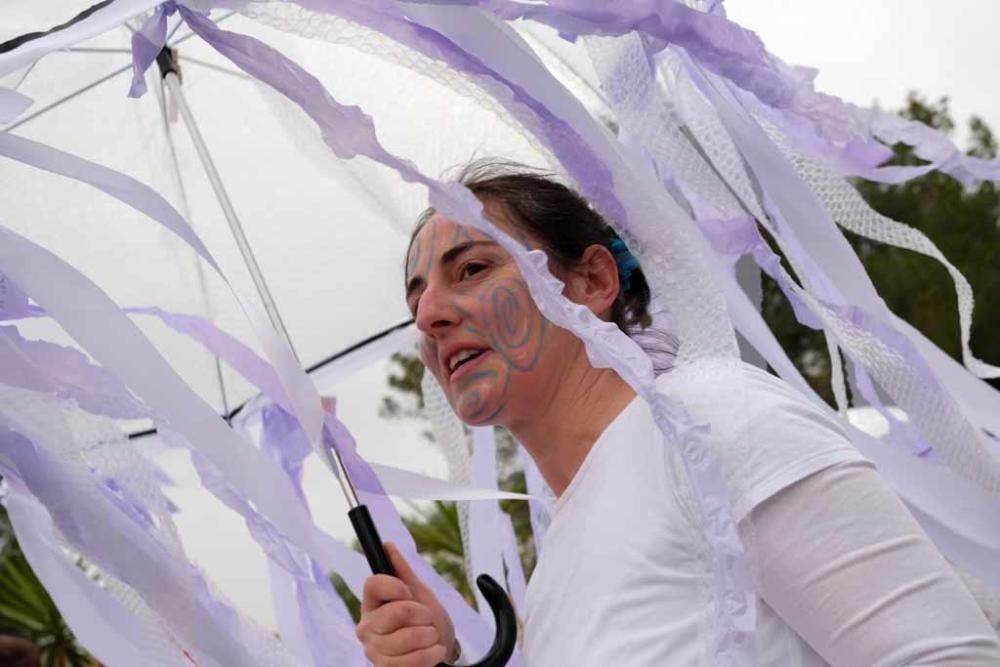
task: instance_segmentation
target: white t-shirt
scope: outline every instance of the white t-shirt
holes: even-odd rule
[[[644,400],[637,398],[606,428],[554,508],[543,549],[527,590],[523,652],[530,667],[606,665],[712,665],[713,635],[712,557],[696,499],[677,448],[664,440]],[[659,378],[657,387],[669,397],[683,401],[695,423],[708,425],[708,444],[725,458],[725,473],[737,522],[743,520],[753,508],[795,482],[835,464],[866,461],[847,439],[841,427],[783,381],[747,364],[734,369],[710,364],[696,364],[682,372],[667,373]],[[824,665],[824,661],[763,601],[758,603],[757,665]]]

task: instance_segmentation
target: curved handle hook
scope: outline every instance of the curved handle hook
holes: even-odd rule
[[[487,653],[480,661],[473,663],[468,667],[504,667],[514,652],[517,636],[517,624],[515,612],[507,594],[501,585],[488,575],[482,574],[476,578],[477,586],[491,609],[495,622],[495,635],[493,644]],[[349,510],[348,514],[363,551],[374,574],[396,575],[366,505],[359,505]],[[453,667],[445,663],[440,663],[437,667]]]
[[[493,644],[487,653],[480,661],[473,663],[468,667],[502,667],[507,664],[514,650],[517,637],[517,624],[515,612],[506,591],[490,576],[486,574],[480,574],[476,580],[477,586],[490,607],[494,617],[496,631]],[[446,663],[441,663],[437,667],[452,667]]]

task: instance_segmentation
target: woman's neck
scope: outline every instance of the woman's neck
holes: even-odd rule
[[[598,438],[608,425],[613,421],[635,396],[634,390],[613,371],[608,369],[595,369],[587,362],[568,372],[556,382],[548,393],[549,399],[532,417],[506,426],[531,454],[543,477],[557,497],[565,491]]]

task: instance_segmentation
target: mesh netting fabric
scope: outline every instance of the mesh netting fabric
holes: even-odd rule
[[[434,445],[443,455],[447,464],[449,480],[464,483],[469,483],[471,476],[470,438],[452,409],[441,387],[429,372],[424,372],[421,384],[424,401],[424,412],[431,425],[434,438]],[[471,556],[469,524],[469,501],[464,501],[457,504],[465,570],[471,588],[474,584],[474,571],[471,565]]]
[[[962,357],[967,368],[980,378],[1000,378],[1000,369],[974,357],[969,347],[969,339],[975,302],[971,286],[968,281],[927,236],[915,228],[882,215],[872,209],[853,186],[819,159],[811,157],[802,149],[795,147],[777,127],[762,120],[761,125],[787,158],[804,182],[808,184],[837,224],[844,229],[869,239],[891,246],[916,252],[935,259],[946,269],[955,287],[959,322]]]
[[[202,656],[210,664],[224,664],[236,654],[256,656],[250,664],[271,665],[294,665],[297,661],[280,642],[230,607],[230,628],[237,631],[240,650],[216,652],[196,636],[212,628],[200,627],[192,635],[199,612],[185,619],[185,611],[194,612],[207,597],[218,602],[222,597],[190,563],[178,538],[167,500],[160,489],[160,479],[152,463],[141,456],[111,419],[86,413],[71,403],[41,393],[0,385],[2,415],[17,427],[18,432],[31,434],[32,442],[43,450],[68,485],[60,492],[73,494],[74,501],[84,512],[79,519],[90,519],[87,513],[110,502],[126,521],[135,522],[160,553],[157,559],[162,569],[136,580],[134,566],[124,566],[115,544],[68,536],[60,530],[58,539],[69,547],[64,557],[82,556],[96,572],[96,582],[139,621],[146,634],[137,641],[151,651],[173,654],[183,651]],[[76,530],[87,530],[87,524],[66,523]],[[168,589],[174,602],[167,604],[164,594]]]

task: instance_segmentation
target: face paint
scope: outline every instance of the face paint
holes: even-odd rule
[[[417,269],[408,276],[408,286],[418,285],[410,302],[422,332],[421,354],[428,369],[435,375],[460,418],[468,424],[500,423],[513,416],[508,414],[513,404],[519,410],[529,405],[532,386],[538,383],[532,378],[542,358],[548,323],[535,306],[525,283],[510,256],[481,232],[460,226],[436,216],[418,234],[408,254],[408,267],[430,267],[426,274]],[[473,351],[475,356],[461,363],[453,370],[448,367],[449,357],[463,350]],[[462,248],[476,242],[487,244]],[[457,251],[461,253],[451,259],[447,256]]]

